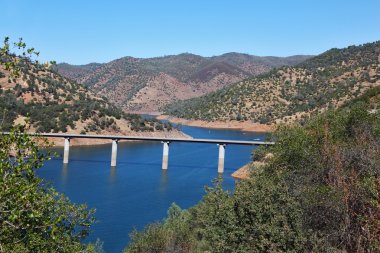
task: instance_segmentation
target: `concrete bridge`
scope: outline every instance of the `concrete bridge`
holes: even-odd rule
[[[70,140],[76,138],[99,139],[108,139],[112,141],[111,162],[111,167],[115,167],[117,160],[117,151],[118,141],[122,140],[141,141],[148,141],[159,142],[163,143],[163,148],[162,169],[164,170],[168,169],[169,153],[169,144],[173,142],[201,143],[212,144],[217,144],[219,149],[218,164],[218,173],[223,173],[224,171],[225,149],[226,145],[246,145],[250,146],[267,145],[271,145],[275,144],[274,142],[252,141],[232,140],[210,139],[197,139],[175,138],[142,137],[130,136],[99,135],[66,134],[62,134],[44,133],[43,134],[31,133],[30,135],[34,136],[38,136],[54,138],[60,138],[64,139],[64,148],[63,163],[66,164],[69,162],[69,158]]]

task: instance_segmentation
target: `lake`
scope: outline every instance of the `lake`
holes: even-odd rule
[[[129,234],[134,228],[139,229],[143,228],[146,224],[163,219],[170,205],[174,202],[182,208],[189,208],[200,201],[205,192],[203,187],[212,185],[212,180],[217,177],[218,147],[214,144],[180,143],[171,143],[169,154],[169,167],[167,171],[161,170],[162,154],[162,144],[154,142],[120,142],[118,146],[117,168],[110,168],[111,144],[86,147],[71,147],[69,165],[62,165],[62,158],[56,158],[48,162],[38,171],[38,175],[50,182],[57,190],[66,194],[75,203],[86,203],[91,208],[96,208],[97,223],[93,227],[89,241],[94,241],[98,238],[104,242],[104,248],[107,253],[122,252],[129,242]],[[226,154],[223,188],[233,190],[235,181],[230,174],[250,161],[252,147],[247,146],[227,145]],[[219,129],[209,129],[185,126],[181,126],[182,131],[195,138],[242,140],[265,139],[265,134]],[[55,149],[59,154],[63,154],[63,149]]]

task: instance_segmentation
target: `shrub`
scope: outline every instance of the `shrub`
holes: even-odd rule
[[[7,135],[1,135],[0,142],[0,221],[0,252],[93,252],[100,247],[88,247],[80,242],[89,234],[89,229],[94,220],[94,210],[88,210],[86,206],[71,203],[67,197],[57,192],[35,174],[35,170],[41,167],[44,161],[49,160],[51,155],[42,153],[34,140],[24,132],[22,126]],[[46,144],[46,140],[38,139],[39,145]]]

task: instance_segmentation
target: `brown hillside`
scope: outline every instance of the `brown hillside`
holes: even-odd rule
[[[60,74],[84,84],[108,98],[112,102],[122,107],[127,112],[158,112],[164,106],[171,102],[200,96],[220,89],[228,85],[242,80],[248,77],[269,71],[274,67],[290,64],[298,63],[310,57],[308,56],[282,57],[260,57],[235,53],[231,53],[213,57],[203,57],[190,54],[186,54],[144,59],[128,57],[121,58],[105,64],[99,65],[92,64],[79,66],[64,64],[58,64],[58,70]]]

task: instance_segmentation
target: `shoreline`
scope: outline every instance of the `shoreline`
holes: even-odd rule
[[[194,120],[190,120],[179,118],[173,116],[167,115],[160,115],[156,117],[159,120],[167,120],[172,123],[185,125],[197,127],[217,129],[233,129],[250,132],[268,133],[274,131],[274,126],[265,124],[254,123],[247,121],[234,121],[236,120],[228,121],[212,121]]]

